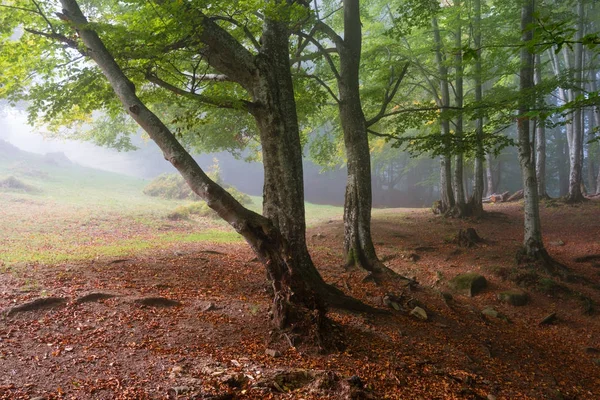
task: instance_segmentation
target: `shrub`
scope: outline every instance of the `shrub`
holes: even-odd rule
[[[28,193],[37,193],[41,191],[39,189],[27,184],[16,178],[12,176],[10,176],[4,180],[0,180],[0,189],[3,189]]]
[[[159,197],[167,199],[194,199],[199,198],[189,187],[183,178],[177,174],[161,174],[149,183],[143,190],[144,194],[155,197]]]

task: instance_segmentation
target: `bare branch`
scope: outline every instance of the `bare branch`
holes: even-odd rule
[[[317,76],[310,74],[303,74],[299,76],[302,76],[308,78],[314,79],[315,80],[322,86],[326,89],[335,101],[339,104],[340,102],[339,98],[337,97],[333,91],[322,79]]]
[[[336,66],[332,59],[330,55],[317,39],[316,41],[314,37],[298,31],[298,35],[303,37],[315,45],[318,49],[320,54],[322,54],[329,65],[335,77],[339,80],[340,76]]]
[[[384,117],[387,109],[390,103],[394,98],[401,83],[407,71],[410,64],[408,61],[404,66],[402,70],[393,87],[391,92],[389,92],[389,86],[386,90],[382,104],[380,109],[377,115],[370,119],[366,121],[367,127],[371,126],[376,123]]]
[[[76,50],[83,56],[88,56],[87,52],[81,49],[78,45],[77,41],[60,34],[54,33],[50,33],[39,31],[29,28],[24,28],[25,31],[29,33],[47,38],[56,41],[66,44],[67,46]]]
[[[252,103],[243,100],[219,99],[188,91],[177,87],[161,79],[149,70],[148,69],[145,75],[147,80],[173,93],[202,103],[220,108],[233,109],[239,109],[248,111]]]
[[[300,62],[313,60],[323,56],[323,54],[320,50],[319,52],[311,53],[303,55],[297,56],[290,60],[290,62],[292,65]],[[337,48],[324,48],[325,53],[336,53],[338,52]]]

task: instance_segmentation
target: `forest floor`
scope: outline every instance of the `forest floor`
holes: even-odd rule
[[[343,232],[342,218],[335,218],[310,228],[307,237],[315,263],[327,281],[375,307],[385,308],[382,299],[388,293],[402,299],[402,308],[387,315],[354,314],[332,310],[328,315],[342,328],[347,350],[332,354],[306,354],[294,347],[268,343],[270,298],[264,267],[256,261],[248,246],[239,241],[228,243],[190,242],[145,249],[123,257],[101,256],[83,261],[70,260],[53,263],[24,262],[0,272],[0,342],[0,399],[301,399],[340,398],[339,393],[309,382],[322,371],[333,371],[342,379],[356,375],[375,399],[600,399],[600,308],[600,255],[600,224],[600,201],[589,201],[574,207],[555,202],[543,203],[541,209],[546,244],[550,254],[573,270],[568,281],[546,276],[533,268],[515,263],[515,255],[522,240],[522,207],[520,203],[486,205],[487,216],[480,220],[457,220],[434,216],[428,209],[391,209],[375,211],[373,230],[377,251],[391,269],[418,282],[412,289],[393,282],[363,282],[365,272],[344,270],[341,247]],[[475,272],[487,278],[488,288],[473,296],[447,289],[450,279],[463,272]],[[486,242],[470,248],[460,248],[453,240],[459,229],[473,227]],[[518,307],[498,301],[497,294],[516,287],[529,293],[529,304]],[[428,312],[426,322],[410,316],[405,304],[420,305]],[[548,325],[539,322],[553,312],[557,318]],[[17,308],[37,299],[32,311]],[[110,298],[83,297],[91,293],[114,295]],[[492,307],[497,313],[481,314],[486,307]]]

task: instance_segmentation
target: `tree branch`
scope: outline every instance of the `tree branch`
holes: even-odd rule
[[[83,56],[88,56],[87,52],[81,49],[77,42],[73,39],[67,37],[63,35],[56,33],[50,33],[39,31],[29,28],[24,28],[25,31],[32,34],[40,36],[66,44],[67,46],[76,50]]]
[[[340,102],[339,98],[337,97],[333,91],[322,79],[317,76],[310,74],[301,74],[300,76],[306,77],[309,78],[316,80],[319,84],[325,88],[336,102],[337,103],[339,104]]]
[[[391,92],[389,92],[389,85],[387,89],[380,109],[377,115],[370,119],[366,121],[367,127],[371,126],[381,120],[385,116],[387,108],[395,96],[400,85],[407,71],[410,64],[408,61],[404,66],[398,78],[395,83]]]
[[[261,47],[260,43],[256,40],[256,38],[250,31],[246,25],[242,25],[240,22],[231,17],[217,16],[211,17],[212,20],[222,20],[230,23],[242,29],[244,32],[246,36],[252,43],[254,47],[257,51],[260,51]]]
[[[336,79],[340,80],[340,76],[334,62],[330,55],[326,50],[321,44],[321,43],[312,36],[306,34],[302,32],[298,32],[297,34],[302,37],[303,37],[315,45],[319,51],[319,53],[323,55],[330,67]]]
[[[147,80],[162,88],[163,88],[173,93],[205,104],[220,108],[231,109],[235,109],[249,111],[251,103],[244,100],[230,100],[218,99],[185,90],[177,87],[161,79],[150,71],[147,69],[145,76]]]
[[[291,59],[290,62],[292,65],[296,63],[306,61],[310,61],[318,58],[322,56],[323,56],[323,52],[319,51],[320,52],[311,53],[297,56]],[[336,53],[338,52],[337,48],[323,48],[324,52],[331,54],[332,53]]]

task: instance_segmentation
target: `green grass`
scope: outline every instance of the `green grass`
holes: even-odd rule
[[[222,243],[232,243],[244,241],[225,221],[193,217],[187,220],[169,221],[167,215],[178,207],[188,205],[190,201],[168,200],[143,195],[143,189],[149,181],[73,165],[50,164],[42,156],[24,152],[12,151],[0,156],[0,180],[12,176],[40,191],[29,193],[0,189],[0,266],[4,269],[13,265],[34,262],[49,264],[106,257],[132,256],[148,250],[171,247],[179,243],[207,242]],[[333,219],[342,219],[343,207],[323,206],[306,203],[307,226],[312,226]],[[252,203],[249,207],[258,213],[262,208],[262,197],[252,196]]]

